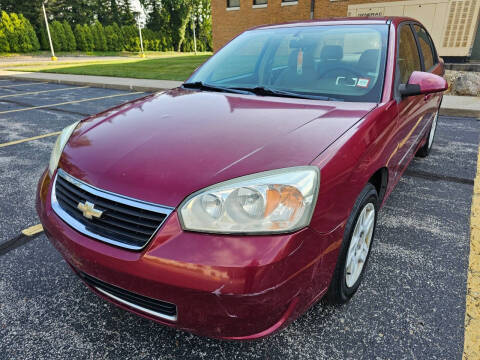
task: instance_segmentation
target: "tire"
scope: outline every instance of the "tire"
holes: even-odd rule
[[[437,111],[434,115],[432,122],[432,124],[428,133],[425,144],[417,151],[416,156],[420,157],[424,157],[428,156],[431,150],[433,143],[436,131],[438,120],[438,116],[439,110],[437,110]]]
[[[339,256],[331,282],[325,298],[326,302],[332,304],[343,304],[350,300],[357,290],[363,278],[370,253],[376,227],[378,207],[378,195],[374,186],[369,182],[361,192],[356,201],[346,224],[343,240]],[[373,221],[371,227],[365,228],[360,232],[358,226],[366,223],[362,221],[368,219],[361,216],[371,216],[373,213],[373,220],[369,217],[367,222]],[[360,244],[361,248],[354,246]],[[350,259],[347,264],[347,259]],[[354,265],[356,263],[354,272]]]

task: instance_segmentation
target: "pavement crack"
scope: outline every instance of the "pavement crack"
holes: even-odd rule
[[[26,244],[43,233],[43,231],[30,236],[22,234],[21,234],[15,237],[4,242],[0,243],[0,256],[4,255],[13,250]]]
[[[426,179],[436,181],[443,181],[457,183],[461,184],[474,185],[474,180],[470,179],[452,176],[442,175],[424,171],[416,170],[409,170],[407,169],[404,174],[405,176],[409,176],[413,177]]]

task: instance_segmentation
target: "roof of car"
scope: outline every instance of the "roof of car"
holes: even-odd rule
[[[281,28],[292,27],[305,26],[328,25],[350,25],[383,24],[392,23],[397,24],[403,21],[417,21],[411,18],[405,17],[399,17],[391,16],[389,17],[353,17],[331,18],[318,19],[298,21],[278,24],[264,25],[257,26],[250,29],[266,29]]]

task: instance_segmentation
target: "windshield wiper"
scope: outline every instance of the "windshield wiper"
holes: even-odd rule
[[[187,88],[196,89],[209,91],[224,92],[243,94],[251,94],[250,90],[235,88],[225,87],[208,84],[205,83],[200,81],[196,81],[198,82],[184,83],[181,85],[185,88]]]
[[[321,100],[330,101],[344,101],[340,99],[319,95],[310,94],[306,94],[295,92],[283,90],[275,89],[267,87],[257,86],[259,87],[254,87],[250,88],[246,87],[245,88],[241,87],[234,87],[238,90],[248,91],[257,95],[264,96],[272,96],[287,97],[307,99]]]

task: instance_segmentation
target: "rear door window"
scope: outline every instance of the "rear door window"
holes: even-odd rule
[[[429,71],[435,64],[433,49],[430,38],[426,32],[422,27],[418,25],[414,25],[414,27],[419,43],[423,56],[424,61],[425,71]]]

